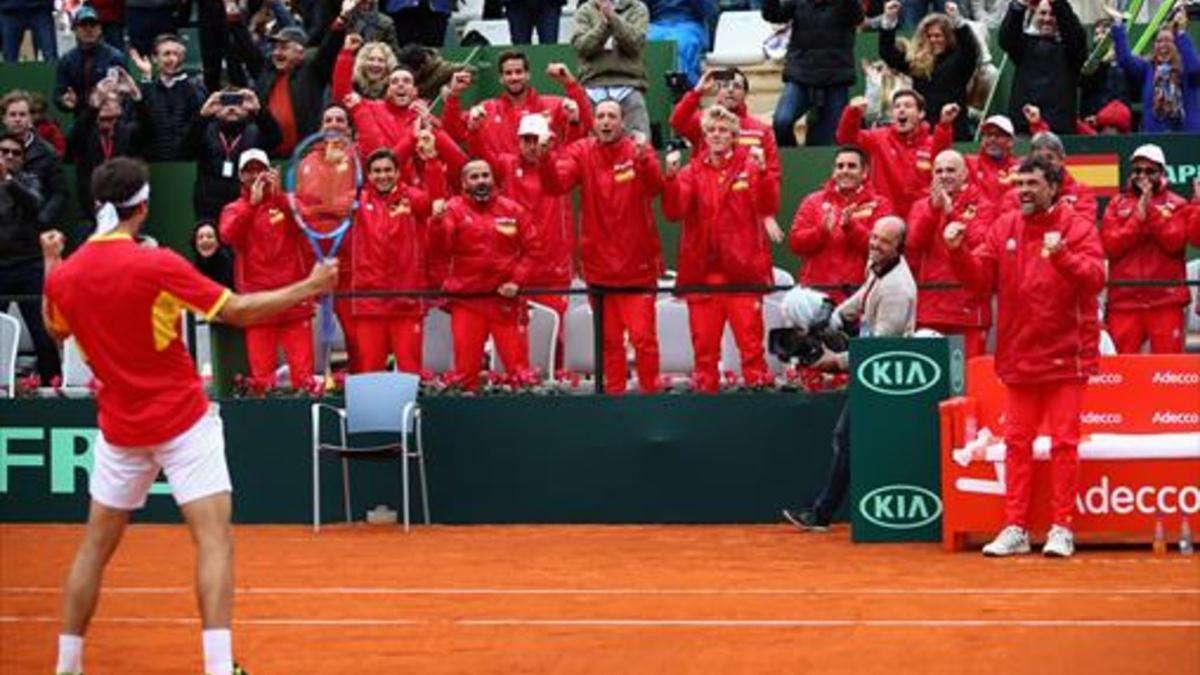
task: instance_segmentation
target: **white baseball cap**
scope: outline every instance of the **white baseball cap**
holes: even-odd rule
[[[243,170],[246,166],[252,162],[257,161],[269,168],[270,164],[268,156],[264,150],[254,148],[243,151],[239,157],[238,168],[239,171]]]
[[[1015,137],[1015,129],[1013,124],[1007,116],[1003,115],[993,115],[986,119],[982,127],[993,126],[1004,132],[1011,137]]]
[[[540,139],[544,139],[548,137],[550,132],[549,125],[546,117],[538,113],[525,114],[521,119],[518,130],[518,136],[534,135]]]
[[[1142,158],[1157,164],[1165,169],[1166,165],[1165,156],[1161,147],[1155,144],[1144,144],[1135,149],[1131,156],[1131,161],[1135,159]]]

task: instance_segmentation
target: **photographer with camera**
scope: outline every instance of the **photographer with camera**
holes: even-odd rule
[[[268,150],[279,144],[280,131],[274,119],[251,90],[228,88],[210,95],[190,127],[186,146],[197,158],[196,178],[193,196],[193,204],[197,218],[217,219],[225,205],[237,199],[241,190],[237,165],[241,154],[248,149]]]
[[[828,325],[833,328],[858,324],[858,337],[899,337],[912,335],[915,326],[917,291],[915,282],[903,255],[906,236],[906,223],[897,216],[885,216],[876,221],[870,234],[866,281],[858,291],[835,309]],[[827,484],[809,509],[783,509],[782,514],[785,519],[804,531],[825,531],[845,497],[849,484],[850,450],[849,403],[847,399],[833,433],[833,460]],[[804,327],[810,336],[821,338],[819,357],[815,349],[799,349],[788,353],[780,348],[784,342],[772,331],[770,345],[773,353],[782,358],[800,358],[802,365],[829,372],[845,372],[849,370],[848,349],[830,349],[829,342],[842,346],[825,330],[816,331],[816,324]],[[788,298],[784,299],[784,315],[788,315]],[[811,339],[794,342],[812,345]]]

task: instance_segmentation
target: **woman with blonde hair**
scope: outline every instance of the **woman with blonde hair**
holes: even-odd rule
[[[355,92],[365,99],[381,99],[386,92],[390,75],[398,66],[397,56],[386,42],[363,42],[362,38],[356,34],[348,34],[335,64],[332,85],[332,100],[341,103],[347,94]]]
[[[948,104],[956,104],[964,111],[967,107],[967,89],[977,67],[979,48],[972,30],[962,19],[954,3],[946,2],[948,14],[932,13],[922,19],[904,50],[897,45],[896,31],[901,9],[900,0],[889,0],[885,6],[879,41],[879,56],[893,70],[911,77],[914,89],[926,99],[925,119],[933,127],[940,119],[942,108]],[[965,114],[959,116],[955,123],[955,139],[959,141],[970,140],[971,135]]]

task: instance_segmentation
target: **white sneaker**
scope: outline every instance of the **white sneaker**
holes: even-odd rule
[[[1072,556],[1074,551],[1074,545],[1073,534],[1070,529],[1057,525],[1053,525],[1048,534],[1046,542],[1042,550],[1043,556],[1064,558]]]
[[[982,549],[984,555],[990,557],[1004,557],[1019,554],[1025,554],[1031,551],[1028,532],[1019,526],[1011,525],[1006,527],[998,534],[996,538]]]

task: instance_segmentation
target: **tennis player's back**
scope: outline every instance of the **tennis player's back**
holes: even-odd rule
[[[229,292],[200,274],[185,260],[170,250],[141,248],[126,235],[115,234],[92,239],[53,272],[46,285],[51,323],[74,335],[96,378],[101,426],[110,442],[119,445],[148,445],[163,441],[190,427],[209,405],[200,380],[180,337],[180,314],[185,308],[207,316],[217,313]]]

